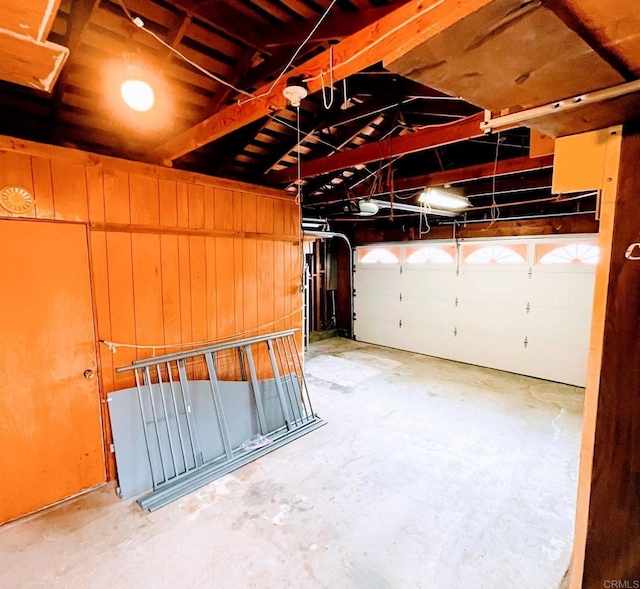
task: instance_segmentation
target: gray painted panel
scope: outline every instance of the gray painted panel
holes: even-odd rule
[[[160,486],[166,479],[170,480],[194,468],[195,459],[187,425],[187,413],[183,402],[179,384],[175,384],[178,413],[177,420],[169,386],[166,382],[161,390],[158,384],[151,385],[157,420],[157,428],[154,422],[148,387],[141,387],[150,448],[148,456],[136,388],[131,388],[109,393],[108,398],[121,498],[126,499]],[[255,400],[250,381],[219,381],[220,393],[234,456],[240,456],[242,443],[260,433]],[[209,380],[188,382],[192,422],[195,426],[201,455],[198,462],[225,462],[224,447],[215,412]],[[284,427],[285,423],[275,380],[260,381],[267,431],[272,432]],[[296,377],[282,378],[282,384],[289,407],[297,417],[300,413],[300,388]],[[186,470],[179,436],[178,423],[183,437],[187,466]],[[167,425],[170,432],[174,450],[171,455]],[[165,417],[161,395],[165,395],[167,413]],[[149,465],[149,455],[153,469]]]

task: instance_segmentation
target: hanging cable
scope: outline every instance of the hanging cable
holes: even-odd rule
[[[155,355],[157,349],[176,349],[189,348],[211,344],[224,342],[228,340],[233,340],[250,334],[259,332],[273,326],[286,319],[293,316],[302,311],[302,307],[298,307],[297,309],[271,322],[267,323],[255,328],[250,329],[227,336],[219,338],[195,341],[186,343],[168,344],[144,345],[114,342],[99,338],[99,342],[106,346],[108,350],[115,354],[119,348],[142,349],[152,350],[152,354]]]
[[[499,131],[496,142],[494,165],[492,183],[492,202],[490,211],[491,213],[491,225],[493,225],[500,216],[500,211],[498,205],[496,201],[496,178],[498,163],[500,140],[501,142],[501,134]]]
[[[258,95],[251,95],[251,97],[245,100],[237,102],[241,105],[256,99],[264,97],[271,93],[282,77],[289,69],[304,47],[311,38],[338,0],[332,0],[332,1],[315,25],[294,53],[291,58],[280,73],[272,83],[268,90]]]
[[[323,104],[326,110],[329,110],[333,105],[335,96],[334,83],[334,78],[333,71],[334,73],[333,62],[333,45],[331,45],[329,52],[329,62],[330,84],[329,88],[330,96],[330,100],[327,102],[325,91],[324,75],[321,71],[322,92],[322,96]]]
[[[146,27],[143,20],[139,17],[134,17],[125,4],[123,0],[115,0],[122,9],[126,16],[138,29],[151,36],[163,46],[184,61],[199,71],[206,76],[223,85],[228,87],[237,92],[253,98],[252,94],[236,87],[222,78],[202,67],[190,59],[166,42],[160,37]]]
[[[439,0],[417,12],[384,34],[376,37],[375,40],[355,53],[345,60],[335,65],[334,68],[336,70],[346,65],[360,57],[363,54],[387,39],[390,36],[394,34],[412,22],[442,5],[447,0]],[[321,73],[303,80],[307,82],[313,81],[319,79],[321,75]]]
[[[301,142],[300,119],[300,109],[298,105],[296,109],[297,149],[297,190],[295,200],[295,202],[298,206],[298,210],[300,222],[300,251],[301,265],[300,288],[300,292],[304,292],[305,288],[305,263],[304,240],[304,232],[302,226],[303,213],[302,198],[301,158]]]

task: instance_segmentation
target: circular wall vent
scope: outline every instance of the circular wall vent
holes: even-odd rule
[[[4,187],[0,192],[0,205],[9,212],[15,214],[25,214],[31,212],[34,207],[34,199],[31,193],[24,188],[12,186]]]

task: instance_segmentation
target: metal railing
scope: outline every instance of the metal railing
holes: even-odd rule
[[[135,387],[154,493],[138,501],[143,508],[155,509],[293,439],[325,423],[314,413],[295,337],[295,329],[132,362],[130,366],[117,368],[117,372],[134,371]],[[257,443],[240,442],[238,436],[253,433]],[[238,388],[237,382],[246,383],[246,387]]]

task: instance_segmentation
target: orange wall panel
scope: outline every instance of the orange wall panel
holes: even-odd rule
[[[299,221],[296,204],[272,190],[248,186],[229,187],[230,182],[195,175],[58,148],[29,144],[29,154],[0,150],[0,185],[20,185],[34,194],[36,206],[30,217],[87,224],[88,230],[96,339],[136,346],[159,346],[155,349],[119,346],[115,354],[104,344],[98,342],[99,383],[103,399],[111,391],[134,385],[132,373],[116,374],[115,369],[142,357],[177,351],[195,341],[213,341],[244,334],[267,333],[301,325]],[[266,349],[256,350],[256,363],[263,377],[269,374]],[[107,404],[103,404],[106,449],[111,443]],[[108,452],[108,467],[111,478],[115,474],[113,456]],[[0,218],[16,218],[0,207]],[[222,366],[220,375],[238,379],[239,374],[225,374]]]

